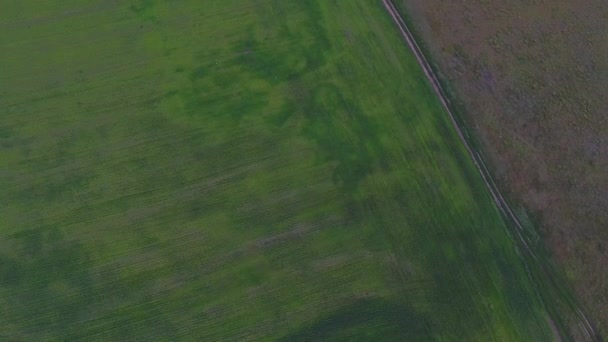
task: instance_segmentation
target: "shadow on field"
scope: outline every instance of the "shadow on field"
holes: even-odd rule
[[[415,340],[429,340],[432,329],[428,321],[409,307],[382,299],[362,299],[345,306],[326,316],[284,337],[278,341],[315,341],[322,340],[375,341],[388,340],[392,341]]]

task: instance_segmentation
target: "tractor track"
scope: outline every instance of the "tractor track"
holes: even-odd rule
[[[473,145],[471,138],[466,129],[457,119],[450,101],[434,71],[421,49],[408,26],[396,8],[392,0],[382,0],[384,6],[397,26],[406,43],[414,54],[418,62],[447,113],[463,144],[471,157],[495,203],[504,216],[510,221],[515,229],[512,230],[524,252],[531,258],[547,281],[561,294],[568,298],[568,291],[556,277],[554,271],[540,258],[532,247],[533,243],[530,238],[526,236],[525,229],[500,191],[491,175],[483,157]],[[596,330],[581,308],[570,300],[568,304],[578,320],[578,324],[589,341],[602,341],[602,338]]]

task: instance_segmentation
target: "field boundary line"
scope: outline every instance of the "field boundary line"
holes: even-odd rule
[[[534,249],[530,246],[531,242],[524,234],[525,229],[500,191],[490,173],[488,168],[481,155],[473,145],[467,131],[457,120],[451,103],[434,71],[416,40],[408,26],[395,6],[392,0],[382,0],[384,6],[395,23],[408,46],[415,56],[418,63],[424,72],[434,91],[442,104],[450,119],[461,141],[467,150],[481,176],[497,207],[502,213],[515,226],[514,230],[521,245],[526,252],[533,258],[545,275],[548,278],[562,291],[564,291],[553,278],[551,270],[539,259]],[[602,341],[602,339],[580,307],[573,307],[579,321],[579,324],[589,340],[594,341]]]

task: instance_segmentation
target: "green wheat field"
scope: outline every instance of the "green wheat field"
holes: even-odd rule
[[[380,1],[364,0],[60,0],[0,1],[0,339],[10,341],[341,341],[429,341],[540,341],[553,339],[547,313],[506,226],[443,108]]]

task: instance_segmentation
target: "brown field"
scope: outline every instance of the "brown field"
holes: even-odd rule
[[[608,3],[603,0],[514,0],[510,1],[494,0],[447,1],[437,0],[398,0],[399,5],[405,8],[445,80],[458,100],[468,124],[477,134],[482,149],[492,164],[495,174],[505,191],[515,203],[521,203],[534,218],[549,249],[563,270],[583,305],[589,312],[605,337],[608,333],[608,196]]]

